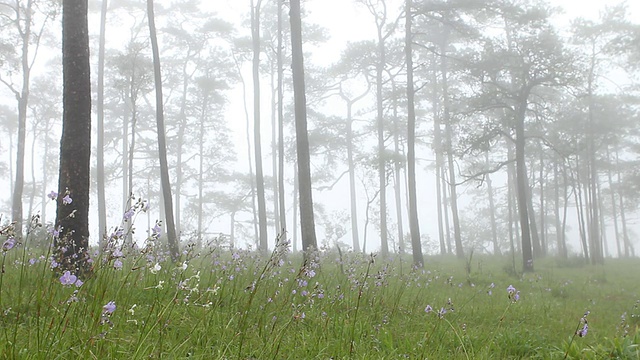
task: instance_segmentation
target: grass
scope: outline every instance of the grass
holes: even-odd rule
[[[550,259],[537,260],[535,274],[511,275],[503,269],[511,263],[509,258],[475,255],[471,263],[445,256],[427,257],[425,269],[412,268],[409,256],[390,259],[361,254],[328,251],[315,254],[305,268],[300,255],[286,255],[282,244],[270,255],[240,250],[191,249],[183,255],[184,262],[174,265],[157,245],[138,250],[124,249],[121,257],[114,249],[95,258],[93,275],[80,286],[62,284],[47,253],[30,248],[28,242],[2,252],[0,281],[0,357],[14,359],[147,359],[151,358],[190,359],[518,359],[640,359],[638,328],[640,324],[640,259],[611,259],[603,266],[590,266]],[[587,310],[588,332],[584,337],[575,335]],[[511,284],[519,291],[518,301],[506,291]],[[111,312],[104,306],[113,301],[116,308]],[[122,269],[113,268],[117,259],[122,262]]]

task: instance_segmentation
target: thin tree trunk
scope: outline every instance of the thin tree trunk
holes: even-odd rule
[[[461,231],[458,208],[455,170],[453,156],[453,149],[452,145],[453,133],[450,114],[449,96],[448,89],[448,62],[445,48],[448,40],[444,40],[441,49],[442,51],[441,62],[443,98],[443,110],[445,129],[445,138],[447,153],[448,168],[449,174],[450,194],[455,245],[456,256],[459,258],[464,258],[464,252],[461,237]]]
[[[253,219],[254,237],[257,249],[259,246],[258,241],[259,237],[258,222],[258,218],[256,206],[256,201],[255,180],[252,163],[251,152],[251,131],[246,92],[246,83],[242,74],[240,65],[235,57],[234,58],[241,82],[243,95],[243,106],[245,117],[245,123],[246,129],[245,133],[247,145],[247,158],[249,167],[249,171],[251,194],[251,203]]]
[[[616,243],[617,257],[622,257],[622,250],[621,246],[618,219],[617,203],[615,195],[615,185],[613,182],[613,178],[610,164],[607,168],[607,177],[609,185],[610,193],[610,199],[612,206],[612,214],[614,229],[615,241]],[[612,164],[612,161],[609,147],[607,144],[606,149],[606,155],[608,163]]]
[[[501,254],[499,245],[497,232],[496,213],[495,205],[493,188],[492,181],[490,175],[487,175],[486,179],[487,187],[487,194],[489,201],[489,206],[491,226],[492,239],[493,247],[493,251],[494,255],[499,255]],[[485,159],[488,164],[489,161],[489,154],[487,151],[485,154]]]
[[[422,267],[424,264],[424,258],[422,252],[417,205],[417,199],[415,159],[415,134],[416,120],[414,99],[415,95],[413,79],[412,42],[412,0],[406,0],[406,7],[405,12],[406,16],[405,31],[405,51],[407,71],[407,94],[408,126],[407,145],[408,186],[409,202],[409,220],[413,259],[414,265]]]
[[[261,145],[260,92],[260,75],[259,71],[260,59],[260,10],[261,0],[254,6],[253,0],[251,0],[252,45],[253,51],[253,90],[254,98],[253,96],[254,134],[254,145],[256,172],[256,182],[258,209],[259,241],[259,249],[265,253],[268,249],[267,220],[263,170],[262,165]]]
[[[99,45],[98,56],[98,69],[97,110],[97,152],[96,156],[97,164],[96,172],[98,204],[99,245],[100,249],[104,249],[106,245],[107,220],[106,211],[105,180],[104,157],[104,80],[105,58],[105,49],[106,17],[108,5],[108,0],[102,0],[100,23]]]
[[[353,247],[355,253],[360,252],[357,210],[357,200],[355,182],[355,166],[353,156],[353,149],[352,108],[353,102],[345,98],[347,102],[347,117],[346,130],[347,152],[349,171],[350,206],[351,228]]]
[[[630,257],[631,253],[631,247],[630,240],[628,235],[626,219],[624,203],[624,196],[619,188],[619,195],[618,193],[619,201],[620,214],[622,229],[622,233],[624,248],[624,257]],[[620,167],[619,154],[619,149],[616,145],[615,152],[615,156],[617,175],[617,183],[619,186],[622,182]]]
[[[24,167],[26,136],[27,108],[30,92],[30,70],[29,47],[31,39],[32,10],[33,4],[33,0],[28,0],[25,8],[20,10],[20,4],[15,5],[19,8],[15,10],[20,13],[24,10],[24,17],[23,21],[16,21],[16,25],[19,29],[21,37],[21,59],[22,81],[22,87],[20,92],[13,90],[18,102],[18,129],[17,148],[15,180],[13,189],[12,210],[12,220],[15,224],[16,231],[19,236],[22,236],[23,230],[23,206],[22,201],[24,186]],[[23,23],[24,29],[20,28]]]
[[[386,181],[386,171],[385,148],[384,139],[383,96],[382,91],[383,73],[385,62],[385,46],[382,34],[382,26],[378,24],[378,43],[377,47],[378,57],[376,67],[376,94],[377,122],[377,138],[378,142],[377,146],[378,156],[378,174],[380,197],[379,201],[380,207],[380,226],[381,254],[385,257],[389,255],[387,221]]]
[[[278,95],[278,175],[280,222],[280,234],[282,241],[287,241],[287,233],[286,210],[285,196],[284,169],[285,164],[284,159],[284,110],[283,83],[284,79],[283,58],[283,23],[282,14],[283,0],[278,0],[278,49],[277,49]]]
[[[531,238],[531,233],[529,220],[528,205],[530,201],[529,191],[527,181],[527,176],[525,158],[525,117],[527,105],[527,100],[530,88],[522,89],[516,111],[516,172],[518,208],[520,218],[523,264],[523,272],[533,272],[534,268],[533,263],[533,256]]]
[[[445,228],[443,216],[443,208],[445,205],[443,202],[442,182],[443,162],[442,146],[440,122],[439,109],[439,96],[437,83],[438,81],[437,62],[437,58],[434,58],[434,70],[432,71],[433,95],[432,103],[433,115],[434,120],[433,121],[434,132],[433,139],[433,149],[435,153],[435,159],[436,193],[438,224],[438,232],[440,247],[440,252],[442,256],[447,253],[447,247],[445,241]]]
[[[303,250],[305,251],[305,257],[308,256],[310,251],[314,251],[317,247],[314,218],[312,193],[310,160],[309,145],[307,127],[307,120],[305,86],[303,55],[302,44],[302,32],[300,0],[290,0],[290,13],[292,52],[292,67],[294,94],[294,98],[296,133],[296,143],[298,167],[301,233]]]
[[[180,255],[173,214],[173,208],[170,182],[168,168],[163,106],[162,83],[162,79],[159,55],[159,51],[156,33],[153,4],[153,0],[147,0],[147,10],[151,42],[153,55],[154,73],[156,96],[156,114],[159,158],[161,175],[162,190],[166,215],[166,231],[168,239],[168,244],[171,257],[174,262],[178,261]]]

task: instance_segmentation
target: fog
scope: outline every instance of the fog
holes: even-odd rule
[[[473,252],[508,254],[521,252],[520,209],[526,204],[535,255],[619,257],[636,255],[640,192],[638,166],[638,113],[640,42],[639,5],[564,1],[414,1],[411,34],[416,121],[415,128],[417,211],[422,251],[426,254]],[[252,75],[254,60],[250,1],[156,1],[156,19],[162,69],[168,158],[176,227],[181,243],[216,244],[254,249],[259,247],[257,172],[262,167],[268,244],[272,248],[284,222],[294,250],[301,250],[296,171],[296,151],[288,6],[282,10],[282,31],[278,32],[277,1],[256,1],[260,23],[259,86]],[[408,113],[404,2],[396,0],[308,1],[302,3],[303,40],[308,131],[315,221],[319,247],[410,253],[408,174]],[[0,134],[0,216],[0,224],[11,221],[18,162],[19,99],[27,99],[22,213],[25,220],[38,213],[44,225],[54,223],[56,204],[46,196],[56,188],[62,117],[62,96],[60,8],[51,1],[34,1],[31,36],[26,57],[12,8],[26,3],[0,0]],[[160,187],[151,50],[144,3],[123,0],[109,1],[106,22],[104,89],[104,174],[107,234],[123,224],[123,215],[142,198],[149,210],[135,215],[133,240],[141,242],[164,215]],[[100,238],[97,189],[98,54],[101,2],[91,0],[89,21],[93,98],[92,180],[90,222],[92,244]],[[282,118],[278,106],[278,33],[281,37]],[[279,186],[279,120],[283,122],[283,187]],[[518,140],[523,140],[523,164],[516,160]],[[260,138],[261,161],[256,161],[256,140]],[[23,59],[31,72],[26,82]],[[379,187],[381,165],[384,188]],[[525,186],[517,185],[523,173]]]

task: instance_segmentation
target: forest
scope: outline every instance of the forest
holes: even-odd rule
[[[637,291],[638,257],[640,68],[640,7],[634,3],[602,3],[590,17],[573,16],[562,7],[571,1],[517,0],[355,0],[337,2],[313,0],[248,0],[243,2],[194,0],[0,0],[0,185],[7,190],[0,197],[0,356],[4,358],[236,358],[241,359],[362,358],[452,358],[637,359],[640,355],[640,295]]]
[[[146,230],[159,223],[182,244],[222,244],[266,250],[279,234],[291,240],[293,252],[302,249],[299,211],[309,205],[321,238],[316,247],[414,254],[416,263],[422,263],[422,253],[522,253],[525,263],[536,257],[577,255],[595,263],[611,256],[633,256],[638,199],[637,146],[636,130],[639,26],[631,21],[627,3],[603,7],[595,19],[575,18],[558,27],[560,8],[541,1],[418,1],[409,5],[396,1],[353,1],[363,27],[370,31],[369,39],[346,42],[335,61],[319,66],[312,59],[322,58],[329,31],[316,23],[302,21],[302,44],[306,51],[304,74],[310,181],[316,201],[312,205],[299,203],[297,124],[292,66],[292,35],[286,3],[256,1],[234,20],[197,1],[158,2],[156,12],[162,79],[168,185],[161,183],[156,117],[154,67],[145,5],[134,1],[90,2],[88,10],[91,56],[91,244],[101,244],[141,198],[153,205],[146,213]],[[61,5],[54,1],[3,1],[2,82],[2,176],[9,189],[3,198],[3,222],[14,221],[21,230],[34,215],[53,229],[51,190],[64,191],[56,186],[62,118],[61,58],[59,53]],[[172,211],[167,211],[164,188],[170,188]],[[129,235],[126,242],[140,241]]]

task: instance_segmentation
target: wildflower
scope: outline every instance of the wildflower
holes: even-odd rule
[[[71,271],[65,271],[63,275],[61,276],[59,280],[60,280],[61,284],[65,286],[74,284],[77,280],[77,276],[74,275],[69,272]],[[53,263],[52,266],[53,268]]]
[[[433,308],[429,305],[427,305],[424,310],[427,313],[429,313],[433,311]]]
[[[110,301],[110,302],[103,306],[103,310],[102,314],[103,316],[107,315],[111,315],[116,309],[116,305],[114,301]]]
[[[126,221],[130,220],[133,217],[134,213],[135,213],[133,208],[131,208],[125,212],[123,216],[123,220]]]
[[[3,243],[2,247],[2,251],[4,251],[5,252],[10,250],[15,246],[16,242],[15,238],[14,237],[10,237]]]
[[[47,196],[48,198],[52,200],[56,200],[58,196],[58,193],[54,191],[51,191]]]
[[[512,286],[514,285],[509,285],[507,289],[509,299],[513,302],[517,302],[518,301],[520,296],[520,292],[515,289],[516,288]]]
[[[150,270],[151,273],[155,274],[161,270],[161,265],[160,267],[159,263],[156,263]]]
[[[444,316],[447,312],[447,310],[443,307],[439,310],[438,315],[438,317],[441,318],[445,317]]]
[[[588,324],[585,322],[583,325],[582,329],[580,329],[577,331],[577,335],[580,337],[585,337],[587,335],[588,329]]]
[[[113,265],[114,269],[119,270],[121,270],[123,266],[123,264],[121,260],[120,259],[116,259]]]
[[[161,234],[161,230],[162,230],[159,224],[157,222],[152,229],[152,237],[159,237]]]
[[[62,200],[63,204],[63,205],[67,205],[71,204],[73,200],[72,199],[69,194],[66,194],[63,198]]]
[[[76,288],[77,287],[81,287],[84,284],[82,280],[81,279],[77,279],[75,283]]]

